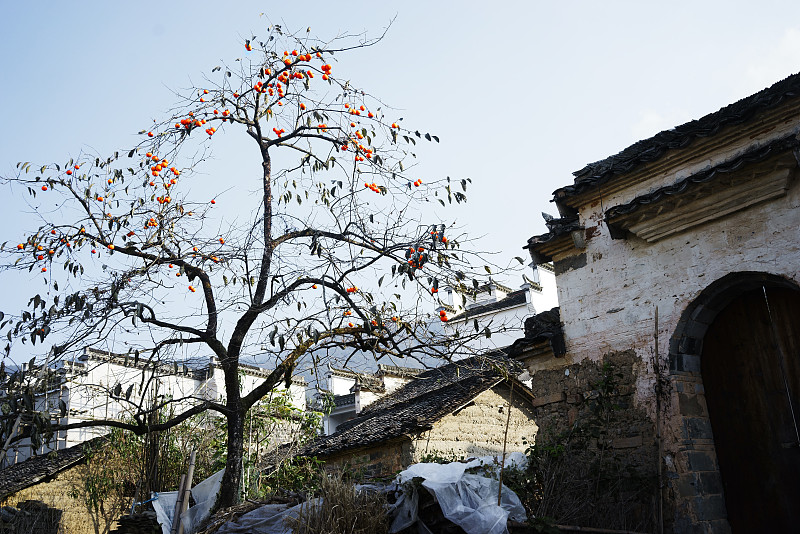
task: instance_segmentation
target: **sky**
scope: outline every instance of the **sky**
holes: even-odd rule
[[[322,1],[286,2],[240,0],[230,4],[180,1],[4,3],[0,20],[0,101],[4,106],[0,136],[0,175],[13,174],[17,161],[64,162],[82,151],[107,153],[136,144],[138,132],[176,103],[175,91],[199,84],[218,62],[242,56],[244,39],[263,34],[269,24],[280,24],[289,32],[309,28],[322,39],[345,33],[378,36],[388,27],[384,40],[369,49],[338,58],[337,74],[349,77],[391,106],[408,123],[438,136],[442,142],[419,149],[419,176],[472,178],[468,205],[454,213],[459,224],[502,264],[519,255],[528,238],[545,230],[540,212],[556,213],[551,192],[572,182],[572,172],[618,152],[638,140],[712,112],[800,70],[800,2],[685,1],[665,2],[566,1],[482,2],[471,1],[337,2]],[[23,199],[4,191],[0,198],[0,241],[16,242],[30,224]],[[246,173],[258,163],[229,141],[209,164],[207,172],[210,181],[225,181],[221,173]],[[18,288],[5,286],[0,309],[17,295]],[[504,281],[516,287],[522,280]]]

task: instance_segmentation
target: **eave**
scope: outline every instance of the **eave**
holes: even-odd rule
[[[613,239],[625,238],[632,234],[649,242],[654,242],[759,203],[784,196],[795,178],[797,166],[797,159],[794,153],[800,145],[794,135],[790,135],[750,150],[733,159],[687,177],[673,184],[639,196],[627,203],[609,208],[605,214],[605,220]]]
[[[555,190],[553,199],[563,212],[573,211],[600,199],[606,199],[623,192],[627,189],[640,185],[655,177],[662,177],[673,173],[678,169],[689,167],[696,162],[713,160],[716,155],[739,151],[743,145],[757,143],[769,143],[771,138],[782,137],[788,133],[796,131],[796,127],[790,124],[800,115],[800,98],[790,98],[767,111],[757,119],[750,118],[746,123],[729,125],[707,137],[698,137],[687,140],[686,146],[666,149],[658,158],[651,161],[639,161],[628,170],[592,178],[583,178],[580,183]]]

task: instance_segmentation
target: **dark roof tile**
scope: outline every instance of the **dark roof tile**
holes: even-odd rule
[[[478,315],[508,308],[522,304],[526,302],[526,290],[522,289],[510,293],[504,298],[498,301],[475,306],[458,315],[451,317],[449,321],[465,320]]]
[[[550,310],[542,312],[526,319],[524,329],[525,334],[523,338],[516,340],[507,350],[508,355],[514,357],[518,356],[523,353],[526,348],[544,341],[549,341],[553,354],[558,357],[562,356],[566,353],[566,349],[560,315],[560,307],[555,307]]]
[[[108,440],[104,435],[68,448],[36,456],[7,468],[0,470],[0,500],[4,500],[9,496],[14,494],[39,482],[46,480],[71,467],[80,463],[85,459],[87,448],[96,447]]]
[[[678,195],[692,189],[695,185],[709,182],[721,174],[733,172],[745,165],[761,161],[780,153],[797,148],[800,144],[795,135],[792,134],[773,141],[765,145],[754,148],[729,161],[689,176],[675,183],[660,188],[654,191],[637,197],[625,204],[615,206],[607,210],[605,216],[606,222],[615,217],[632,213],[644,206],[657,202],[665,197]]]
[[[777,106],[787,100],[795,98],[800,94],[800,74],[795,74],[759,92],[740,100],[704,117],[661,132],[650,138],[637,142],[615,155],[588,165],[574,173],[575,179],[573,184],[556,190],[553,195],[557,200],[576,195],[610,180],[614,176],[629,172],[641,164],[660,159],[669,149],[679,149],[689,146],[695,139],[713,136],[726,126],[742,124],[752,119],[756,114]]]
[[[300,451],[300,455],[325,457],[347,450],[370,446],[427,430],[438,420],[467,403],[480,393],[490,388],[502,380],[501,369],[515,367],[514,363],[506,358],[495,356],[490,357],[482,356],[458,361],[421,373],[395,392],[379,399],[367,407],[356,417],[339,425],[336,433],[318,438]]]

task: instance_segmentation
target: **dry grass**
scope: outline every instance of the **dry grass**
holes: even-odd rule
[[[353,482],[344,479],[341,472],[335,472],[323,478],[320,489],[321,504],[317,506],[307,504],[303,506],[297,519],[292,521],[293,533],[298,534],[383,534],[388,532],[389,522],[385,507],[386,503],[385,495],[366,492],[356,492]]]

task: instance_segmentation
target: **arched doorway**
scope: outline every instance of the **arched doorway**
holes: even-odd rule
[[[800,433],[798,429],[800,382],[800,292],[787,288],[763,287],[740,294],[722,310],[706,332],[701,359],[701,371],[730,524],[733,532],[800,532]]]
[[[713,434],[713,446],[709,458],[717,460],[702,467],[689,464],[698,480],[714,480],[709,470],[717,471],[716,480],[721,481],[721,487],[700,483],[697,498],[711,500],[710,494],[722,493],[730,527],[733,532],[800,532],[800,288],[787,279],[762,273],[734,273],[719,280],[707,288],[687,309],[672,341],[671,359],[675,369],[688,370],[703,381],[699,402],[706,405],[709,434]],[[681,408],[684,420],[697,424],[699,412],[688,414]]]

